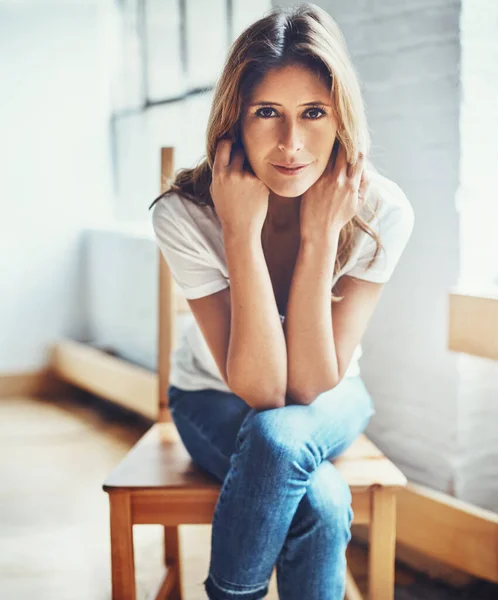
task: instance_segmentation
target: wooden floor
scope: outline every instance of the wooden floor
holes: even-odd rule
[[[151,424],[78,390],[74,397],[45,399],[29,397],[0,398],[0,598],[14,600],[109,600],[110,594],[108,499],[101,487],[103,479]],[[439,584],[399,566],[396,571],[396,600],[486,600],[498,597],[498,587],[484,582],[473,583],[472,588],[458,589]],[[186,600],[204,600],[206,596],[202,583],[208,571],[211,526],[183,526],[181,530]],[[135,526],[138,599],[143,600],[157,579],[161,566],[161,528],[157,526]],[[348,560],[361,591],[366,592],[366,553],[364,547],[351,541],[348,550]],[[274,572],[268,600],[278,599]]]

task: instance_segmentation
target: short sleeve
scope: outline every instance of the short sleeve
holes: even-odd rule
[[[152,222],[157,244],[170,269],[173,278],[183,292],[186,299],[194,299],[209,295],[228,287],[229,283],[218,268],[212,264],[208,253],[194,236],[189,235],[181,220],[167,205],[169,198],[158,201],[153,210]]]
[[[346,274],[363,280],[380,283],[386,283],[390,279],[401,256],[411,236],[414,225],[414,212],[412,206],[399,186],[390,180],[388,186],[381,192],[390,195],[390,199],[396,202],[386,202],[384,208],[380,210],[379,217],[369,224],[379,235],[382,245],[375,260],[369,268],[368,267],[375,254],[377,243],[369,234],[362,232],[362,242],[361,249],[355,264]]]

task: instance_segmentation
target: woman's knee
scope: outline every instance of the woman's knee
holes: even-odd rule
[[[307,424],[311,416],[305,405],[289,405],[281,408],[258,411],[253,409],[247,416],[239,431],[238,440],[239,447],[246,441],[260,451],[272,452],[292,460],[296,460],[305,454],[309,456],[314,468],[319,465],[320,459],[318,452],[313,452],[312,444],[309,444],[311,423]]]

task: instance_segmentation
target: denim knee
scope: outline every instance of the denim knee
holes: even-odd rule
[[[340,474],[337,468],[326,460],[312,475],[307,491],[305,501],[310,512],[314,514],[317,520],[326,529],[334,534],[341,528],[349,529],[353,517],[352,508],[352,494],[349,486]]]
[[[251,412],[246,418],[239,431],[237,439],[237,446],[239,450],[244,442],[253,445],[256,451],[276,454],[280,457],[293,461],[300,459],[306,461],[306,467],[310,472],[318,466],[322,460],[317,449],[313,449],[313,445],[309,443],[309,432],[310,428],[306,426],[306,421],[312,418],[310,413],[304,410],[306,406],[293,406],[289,405],[284,408],[256,411]]]

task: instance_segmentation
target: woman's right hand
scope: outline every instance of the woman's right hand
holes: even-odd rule
[[[269,198],[269,188],[257,177],[243,168],[245,153],[243,148],[239,146],[234,146],[231,162],[230,157],[233,143],[231,139],[223,137],[219,139],[217,144],[210,188],[210,193],[223,229],[224,233],[239,234],[255,234],[260,235],[267,215]]]

